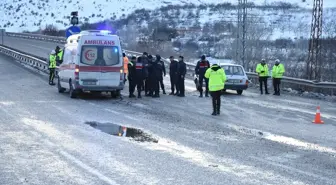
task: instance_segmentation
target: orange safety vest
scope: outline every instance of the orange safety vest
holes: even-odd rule
[[[129,61],[128,57],[124,57],[123,59],[124,65],[124,73],[127,74],[128,74],[128,65]]]

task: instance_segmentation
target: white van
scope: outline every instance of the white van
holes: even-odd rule
[[[124,83],[122,51],[119,37],[106,31],[99,31],[94,30],[90,31],[83,31],[78,34],[70,36],[67,40],[64,50],[63,59],[63,63],[59,66],[58,79],[58,92],[62,93],[67,89],[69,90],[71,98],[75,98],[80,92],[111,92],[111,95],[115,97],[119,95],[121,90],[124,88]]]

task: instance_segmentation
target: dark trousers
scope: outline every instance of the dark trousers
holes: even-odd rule
[[[160,83],[159,80],[154,78],[155,79],[151,79],[151,91],[152,93],[150,94],[154,94],[158,96],[159,94],[160,87]]]
[[[54,83],[55,72],[55,68],[49,68],[49,84]]]
[[[212,91],[211,94],[212,98],[213,112],[218,113],[220,112],[221,100],[221,91]]]
[[[185,81],[184,76],[179,75],[178,79],[179,93],[181,95],[185,96],[185,82],[184,84]]]
[[[273,78],[273,85],[275,94],[280,95],[280,90],[281,78]]]
[[[135,88],[137,84],[136,83],[132,78],[132,80],[128,79],[129,85],[129,93],[130,95],[134,94]]]
[[[144,81],[144,86],[145,94],[148,94],[151,90],[150,83],[150,79],[148,78],[147,77]]]
[[[199,89],[201,96],[203,93],[203,81],[205,81],[206,87],[206,91],[205,92],[207,96],[209,92],[208,83],[208,79],[203,76],[205,75],[199,75],[199,82],[200,86]]]
[[[263,83],[265,87],[265,93],[268,94],[268,92],[267,81],[268,77],[259,77],[260,89],[261,94],[263,94]]]
[[[176,88],[176,93],[180,92],[179,91],[179,88],[177,83],[178,83],[177,75],[175,74],[170,74],[171,89],[171,92],[174,93]]]
[[[162,91],[165,92],[165,87],[163,81],[163,79],[160,79],[159,81]]]
[[[141,93],[143,86],[143,79],[139,78],[137,78],[135,84],[136,82],[136,86],[137,88],[138,94],[142,94]]]

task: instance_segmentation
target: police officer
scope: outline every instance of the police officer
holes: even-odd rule
[[[151,80],[151,85],[153,93],[153,98],[157,98],[161,96],[159,96],[160,84],[160,78],[162,78],[162,74],[163,72],[162,65],[158,62],[161,60],[156,59],[152,64],[152,72],[153,74]]]
[[[220,114],[221,98],[221,92],[224,88],[225,83],[226,79],[226,76],[223,68],[221,68],[218,64],[214,64],[210,67],[212,68],[207,69],[205,74],[205,78],[209,79],[209,88],[212,97],[213,111],[212,115],[218,115]]]
[[[148,55],[148,66],[147,64],[148,75],[145,81],[145,96],[153,96],[154,91],[153,88],[153,82],[155,79],[155,75],[153,63],[154,63],[152,55]]]
[[[199,80],[200,88],[199,86],[200,96],[198,97],[203,97],[203,80],[204,80],[206,85],[206,89],[205,96],[208,97],[209,97],[208,94],[209,90],[208,83],[208,79],[203,77],[208,68],[210,68],[210,64],[208,60],[207,61],[205,55],[203,55],[202,57],[201,55],[201,60],[197,62],[197,64],[195,68],[195,74],[199,76]]]
[[[135,56],[133,56],[129,62],[128,60],[128,73],[129,89],[129,98],[133,98],[136,97],[134,94],[136,83],[136,63],[137,61]]]
[[[275,64],[272,69],[272,74],[274,90],[274,94],[272,95],[276,95],[280,96],[280,86],[282,77],[285,72],[285,69],[283,64],[281,64],[279,59],[276,59]]]
[[[56,60],[57,64],[62,64],[63,60],[63,50],[58,46],[57,45],[55,50],[56,54]]]
[[[146,85],[149,73],[148,75],[148,67],[149,63],[148,54],[147,52],[143,52],[143,54],[141,58],[142,62],[144,66],[143,73],[144,71],[143,84],[142,89],[145,90],[145,94],[147,94],[149,92],[148,85],[148,84]]]
[[[169,69],[170,75],[171,88],[171,92],[170,95],[177,95],[179,90],[178,91],[177,80],[177,65],[178,65],[176,60],[175,60],[173,56],[170,56],[170,65]],[[176,92],[175,94],[175,90],[176,88]]]
[[[187,68],[186,70],[186,63],[184,62],[184,58],[183,56],[179,56],[178,70],[177,75],[178,73],[178,84],[180,92],[179,92],[178,96],[181,97],[185,97],[185,84],[184,84],[186,72]]]
[[[49,57],[49,85],[55,85],[54,81],[55,73],[55,69],[57,65],[56,62],[56,54],[55,50],[52,50]]]
[[[138,98],[141,98],[141,93],[143,85],[144,78],[146,74],[145,73],[145,67],[142,59],[144,58],[142,57],[138,57],[136,63],[136,83],[138,94]]]
[[[163,81],[163,77],[167,76],[166,75],[166,71],[164,62],[161,60],[161,56],[160,55],[156,55],[156,59],[158,63],[161,67],[162,69],[162,73],[159,79],[159,81],[161,88],[163,92],[163,94],[166,94],[165,89],[165,87]]]
[[[262,87],[264,83],[265,89],[265,93],[268,94],[269,94],[267,84],[267,80],[269,76],[269,72],[268,65],[266,63],[265,59],[262,59],[261,63],[258,64],[256,68],[256,72],[258,73],[260,86],[260,93],[263,94],[263,89]]]

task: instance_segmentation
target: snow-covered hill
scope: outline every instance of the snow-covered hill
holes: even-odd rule
[[[224,1],[212,0],[135,0],[14,0],[2,0],[0,3],[1,14],[0,12],[0,27],[7,29],[9,31],[22,31],[26,30],[33,31],[43,27],[48,24],[53,24],[62,29],[69,25],[69,16],[71,11],[78,11],[82,21],[95,22],[107,19],[117,19],[127,15],[137,9],[149,9],[153,10],[159,7],[170,5],[175,5],[196,4],[194,5],[207,4],[228,3],[237,4],[237,0],[228,0]],[[295,4],[301,7],[308,8],[312,7],[312,0],[282,0],[281,2],[291,3]],[[270,4],[281,1],[279,0],[249,0],[258,5]],[[324,7],[336,7],[336,0],[324,0]]]

